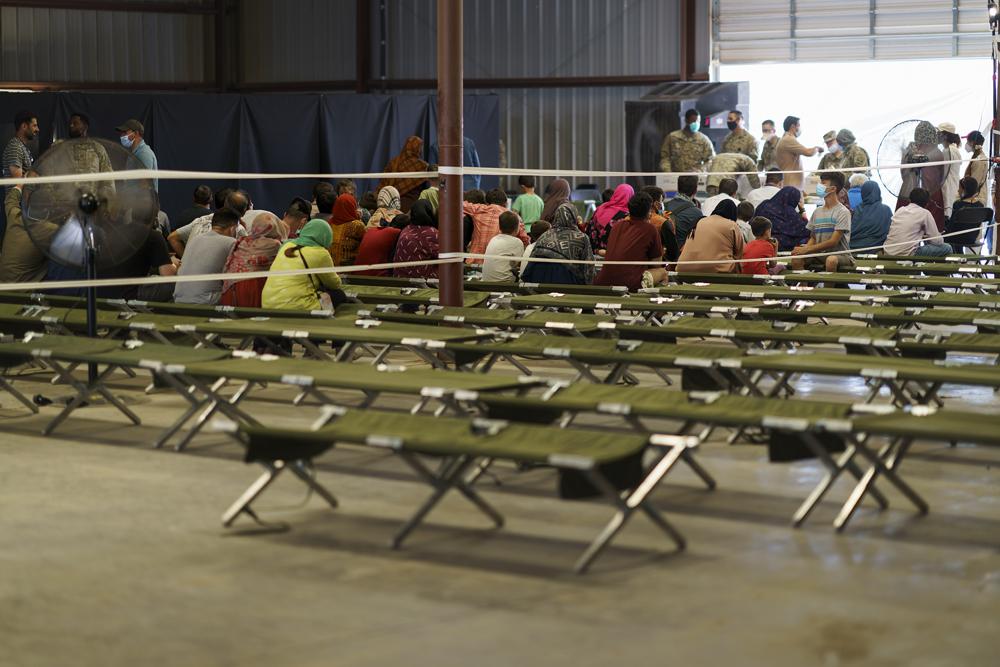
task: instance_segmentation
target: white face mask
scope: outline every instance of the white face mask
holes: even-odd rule
[[[973,153],[975,152],[975,148],[972,144],[966,143],[965,148],[966,152]]]

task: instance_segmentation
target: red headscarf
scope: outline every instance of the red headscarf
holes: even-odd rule
[[[607,202],[598,207],[594,214],[593,219],[597,228],[602,230],[610,223],[614,216],[621,212],[628,213],[628,202],[634,194],[634,189],[628,183],[617,186],[611,199]]]
[[[331,225],[336,225],[345,224],[359,219],[357,211],[357,204],[355,198],[349,194],[342,194],[337,197],[332,210],[332,215],[329,221]]]

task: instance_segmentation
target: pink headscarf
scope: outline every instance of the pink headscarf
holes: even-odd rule
[[[593,220],[599,230],[603,230],[619,212],[628,213],[628,202],[634,194],[634,188],[627,184],[623,184],[616,187],[612,197],[609,201],[598,207],[593,216]]]

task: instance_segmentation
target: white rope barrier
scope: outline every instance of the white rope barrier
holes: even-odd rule
[[[898,246],[912,245],[911,241],[847,250],[795,255],[784,255],[774,258],[688,260],[672,262],[652,260],[639,260],[633,261],[597,259],[591,260],[579,260],[533,257],[528,258],[480,253],[440,253],[438,259],[414,261],[276,271],[265,270],[250,272],[138,277],[85,280],[40,281],[17,283],[0,283],[0,291],[18,291],[45,290],[133,286],[225,280],[234,281],[275,276],[313,275],[329,273],[343,273],[460,263],[468,259],[492,259],[513,262],[564,264],[591,264],[597,266],[615,265],[657,267],[688,265],[713,265],[721,262],[744,263],[788,260],[793,257],[797,259],[821,258],[843,254],[869,253]],[[941,235],[942,239],[967,233],[966,230]],[[996,227],[999,223],[991,223],[986,229]],[[919,260],[920,256],[914,255],[913,260]]]
[[[693,174],[678,172],[639,172],[439,167],[437,171],[390,173],[386,172],[374,173],[280,174],[225,172],[204,172],[173,170],[140,170],[62,175],[45,177],[0,179],[0,186],[105,181],[121,181],[151,179],[233,179],[256,180],[301,179],[330,179],[435,178],[442,174],[455,175],[519,175],[528,174],[579,177],[604,176],[608,177],[686,175]],[[470,259],[480,260],[493,259],[521,262],[526,258],[461,252],[439,254],[438,259],[407,262],[279,271],[260,271],[241,273],[225,273],[86,280],[41,281],[21,283],[0,283],[0,291],[51,290],[90,287],[112,287],[223,280],[239,280],[277,276],[310,275],[328,273],[344,273],[457,263]],[[532,263],[615,265],[635,265],[647,267],[689,265],[712,265],[724,261],[739,263],[787,260],[790,256],[780,256],[775,258],[690,260],[669,262],[651,260],[633,261],[605,260],[578,260],[532,257],[526,260]],[[794,255],[796,259],[823,258],[834,255],[868,253],[901,246],[913,245],[911,241],[855,249]],[[825,172],[863,171],[885,169],[908,169],[968,162],[972,160],[953,160],[916,164],[821,170]],[[741,175],[761,172],[711,172],[715,175]],[[965,230],[940,235],[944,238],[970,233]],[[985,230],[995,228],[998,223],[990,223]],[[799,171],[784,171],[783,173],[804,173]],[[985,157],[974,161],[988,161]]]
[[[648,177],[706,175],[719,176],[758,175],[764,173],[801,174],[808,173],[859,172],[912,169],[975,162],[991,162],[987,157],[908,164],[873,165],[864,167],[792,170],[769,172],[749,171],[687,172],[660,172],[606,171],[518,168],[472,167],[438,167],[436,171],[410,172],[322,173],[258,173],[139,169],[135,170],[39,176],[24,178],[0,178],[0,186],[59,183],[141,180],[278,180],[301,179],[311,180],[364,179],[370,180],[423,178],[430,180],[445,175],[481,175],[518,176],[527,174],[557,177],[583,178],[596,177]]]
[[[334,267],[287,270],[277,271],[266,270],[247,272],[157,276],[84,280],[41,281],[18,283],[0,283],[0,291],[43,290],[66,289],[89,287],[109,287],[132,286],[228,280],[242,280],[275,276],[313,275],[332,273],[347,273],[371,270],[379,270],[455,263],[462,260],[451,258],[441,258],[433,260]]]

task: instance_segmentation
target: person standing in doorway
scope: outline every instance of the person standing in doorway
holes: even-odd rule
[[[688,109],[684,115],[684,127],[667,135],[661,147],[660,171],[677,173],[692,172],[704,172],[715,153],[711,142],[706,135],[700,132],[701,124],[701,114],[695,109]]]

